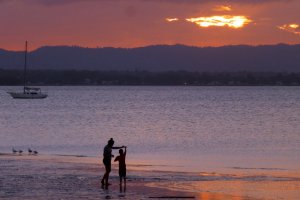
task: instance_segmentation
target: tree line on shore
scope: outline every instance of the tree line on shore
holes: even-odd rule
[[[28,85],[167,85],[177,85],[222,86],[252,86],[269,85],[300,86],[300,73],[284,72],[251,72],[247,71],[235,72],[201,72],[179,71],[164,71],[160,72],[140,71],[99,71],[77,70],[32,70],[27,73],[27,81]],[[0,69],[0,85],[22,85],[24,78],[22,70],[8,70]]]

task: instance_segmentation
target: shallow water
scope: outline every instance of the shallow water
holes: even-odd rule
[[[6,154],[0,154],[0,166],[1,170],[0,183],[0,198],[3,199],[104,199],[149,199],[149,197],[165,197],[169,196],[176,197],[193,197],[200,200],[273,200],[277,199],[292,200],[300,199],[300,177],[287,176],[274,172],[267,175],[259,174],[248,174],[212,173],[200,172],[202,173],[159,171],[145,171],[143,165],[135,165],[140,170],[132,170],[132,164],[127,165],[129,169],[127,172],[127,184],[119,187],[119,180],[117,166],[113,166],[109,181],[113,184],[107,188],[101,186],[100,182],[101,176],[104,172],[103,166],[98,164],[98,160],[92,157],[60,156],[39,155],[39,156],[30,155]]]
[[[128,145],[128,151],[127,162],[151,165],[150,169],[161,170],[192,171],[196,172],[207,171],[247,171],[251,170],[262,171],[298,171],[300,167],[300,87],[123,87],[93,87],[43,87],[49,95],[48,99],[38,100],[14,100],[6,92],[21,89],[20,87],[0,87],[0,121],[1,129],[0,152],[10,152],[12,147],[25,150],[29,147],[35,149],[44,154],[64,154],[97,156],[101,157],[103,148],[109,138],[113,137],[117,145]]]

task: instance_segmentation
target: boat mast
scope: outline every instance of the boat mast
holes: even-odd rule
[[[24,72],[24,79],[23,86],[24,84],[23,93],[25,94],[26,83],[26,79],[27,65],[27,40],[25,43],[25,57]]]

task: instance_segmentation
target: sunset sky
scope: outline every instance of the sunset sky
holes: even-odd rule
[[[84,47],[123,47],[128,48],[159,44],[181,44],[197,46],[216,46],[246,44],[252,45],[286,43],[291,44],[300,44],[300,0],[229,0],[225,1],[217,0],[0,0],[0,48],[11,50],[23,50],[24,41],[29,40],[30,50],[47,45],[76,45]]]

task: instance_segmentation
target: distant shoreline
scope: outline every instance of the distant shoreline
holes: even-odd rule
[[[233,72],[202,72],[180,71],[161,71],[157,72],[145,71],[100,71],[78,70],[30,70],[28,73],[28,85],[51,86],[300,86],[300,73],[290,72],[253,72],[249,71]],[[23,70],[14,70],[0,69],[0,86],[18,86],[23,84]]]

